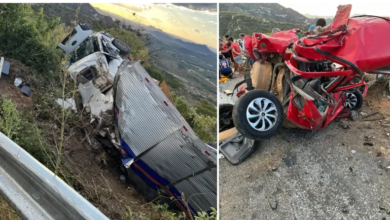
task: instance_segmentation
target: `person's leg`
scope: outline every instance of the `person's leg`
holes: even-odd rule
[[[240,71],[240,65],[236,62],[234,62],[235,71]]]
[[[236,64],[236,68],[241,76],[242,73],[242,58],[241,56],[237,56],[235,57],[234,58],[235,62],[237,65]]]
[[[226,77],[230,77],[232,75],[232,71],[231,68],[228,68],[221,70],[221,74]]]

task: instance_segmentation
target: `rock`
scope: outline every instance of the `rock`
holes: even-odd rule
[[[278,205],[278,203],[276,199],[274,198],[268,198],[268,202],[272,210],[276,210]]]
[[[344,129],[348,129],[351,127],[349,125],[345,124],[342,122],[340,124],[339,122],[339,127],[343,128]]]
[[[371,141],[366,141],[365,140],[364,145],[369,146],[374,146],[374,143]]]
[[[348,206],[344,206],[343,208],[342,206],[342,212],[345,214],[349,213]]]
[[[360,114],[361,116],[365,116],[369,114],[363,111],[361,111]]]
[[[351,119],[354,121],[356,121],[359,117],[358,113],[355,111],[351,111]]]
[[[351,150],[351,151],[353,154],[357,152],[355,150]]]
[[[390,127],[390,124],[382,124],[383,127]]]

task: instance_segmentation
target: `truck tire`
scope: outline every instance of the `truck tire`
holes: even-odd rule
[[[125,56],[129,54],[130,53],[130,49],[129,45],[128,45],[122,41],[118,39],[114,39],[112,43],[114,46],[120,50],[119,54],[123,56]]]
[[[233,111],[233,121],[238,131],[245,137],[252,139],[258,140],[263,138],[267,138],[273,136],[281,127],[283,123],[283,117],[284,117],[282,105],[275,95],[267,91],[263,90],[253,90],[248,92],[244,95],[238,99],[234,106]]]

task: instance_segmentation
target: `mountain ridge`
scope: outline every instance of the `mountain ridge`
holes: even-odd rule
[[[254,16],[258,17],[262,17],[268,20],[279,22],[291,23],[298,24],[304,24],[308,25],[315,24],[317,19],[322,16],[318,16],[310,15],[306,16],[294,10],[295,9],[285,7],[280,4],[276,3],[221,3],[219,8],[221,12],[235,12]],[[328,16],[323,18],[325,18],[328,24],[332,22],[332,16]]]
[[[227,34],[234,37],[238,37],[240,33],[244,33],[246,35],[251,35],[255,32],[260,32],[266,34],[270,34],[273,28],[278,28],[281,30],[287,30],[297,28],[303,31],[307,30],[310,24],[300,24],[283,22],[279,22],[271,20],[268,20],[263,17],[259,17],[241,13],[235,12],[220,12],[219,15],[220,28],[219,29],[219,36],[223,36]]]

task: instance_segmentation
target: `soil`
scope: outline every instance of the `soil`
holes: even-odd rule
[[[66,127],[64,150],[65,154],[62,160],[63,162],[62,166],[71,173],[72,177],[77,180],[78,184],[71,186],[100,210],[104,214],[111,219],[126,219],[125,213],[131,213],[133,217],[128,219],[161,219],[161,214],[157,211],[130,185],[119,183],[119,176],[121,175],[120,166],[121,160],[115,160],[108,155],[101,144],[91,135],[86,136],[86,132],[83,128],[71,127]],[[11,62],[10,76],[2,75],[0,79],[0,93],[4,99],[11,99],[19,111],[34,111],[33,98],[24,96],[14,84],[14,79],[19,76],[25,83],[30,81],[31,69],[20,62],[9,58],[4,58]],[[44,136],[51,136],[52,128],[58,132],[58,127],[47,121],[38,121],[39,127],[47,134]],[[37,89],[32,85],[32,97],[36,94]],[[55,152],[53,140],[48,140],[53,146],[52,152]]]
[[[253,153],[247,159],[237,166],[232,165],[225,159],[220,159],[220,219],[335,219],[388,219],[390,215],[390,154],[390,99],[381,95],[387,90],[385,83],[376,83],[370,89],[367,97],[359,114],[359,120],[353,121],[349,118],[333,122],[325,128],[316,132],[309,140],[306,136],[312,131],[283,128],[273,137],[257,142]],[[239,78],[220,84],[220,92],[234,88],[234,84],[243,79]],[[371,117],[376,118],[383,114],[386,119],[371,121],[362,121],[363,116],[377,111],[381,113]],[[221,94],[221,103],[226,102],[234,103],[236,98],[231,99]],[[373,146],[363,144],[368,140],[372,142]]]

